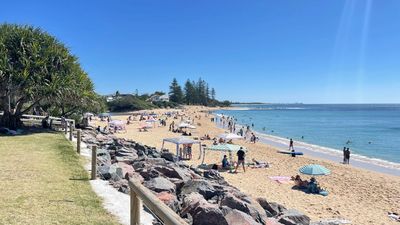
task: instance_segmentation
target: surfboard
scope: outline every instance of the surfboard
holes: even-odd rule
[[[303,155],[303,152],[298,152],[284,151],[278,151],[278,153],[285,154],[290,154],[290,155],[294,153],[296,155]]]

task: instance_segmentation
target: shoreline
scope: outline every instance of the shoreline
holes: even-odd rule
[[[287,155],[276,153],[280,148],[260,141],[255,144],[242,140],[236,140],[235,143],[246,147],[249,151],[246,157],[249,161],[253,158],[268,162],[271,167],[264,169],[253,169],[249,167],[245,172],[240,168],[237,173],[220,172],[227,182],[254,198],[262,197],[281,204],[288,208],[294,208],[308,215],[314,221],[334,218],[350,220],[354,224],[398,224],[388,219],[388,212],[399,213],[400,203],[399,177],[387,174],[338,163],[342,159],[330,160],[308,154],[303,157],[291,157]],[[320,164],[332,171],[331,175],[317,177],[318,181],[330,193],[326,197],[309,194],[293,189],[293,183],[279,183],[269,178],[273,176],[283,176],[288,177],[299,174],[298,169],[307,164]],[[191,131],[194,137],[201,137],[207,134],[214,137],[227,131],[209,119],[214,116],[205,111],[215,111],[221,108],[209,108],[198,106],[187,106],[181,113],[195,120],[196,129]],[[181,135],[168,131],[168,126],[158,126],[151,129],[147,132],[139,132],[137,128],[141,122],[135,121],[127,127],[127,131],[123,133],[116,133],[117,137],[130,139],[161,149],[163,138],[173,138]],[[204,163],[209,164],[219,163],[224,153],[218,152],[206,151]],[[198,158],[199,151],[197,146],[193,150],[193,158],[185,162],[189,165],[196,166],[201,164],[202,160]],[[113,119],[127,120],[127,116],[119,116],[115,115]],[[167,124],[172,122],[179,123],[180,118],[176,119],[167,119]],[[157,109],[156,113],[161,114],[165,112],[175,110]],[[166,144],[166,148],[175,150],[176,146],[172,144]],[[204,140],[201,144],[212,145],[212,140]],[[310,179],[309,175],[300,175],[304,179]],[[97,123],[103,126],[107,123],[98,121]],[[282,146],[287,147],[283,141]],[[295,147],[301,143],[295,143]]]
[[[386,160],[352,153],[351,156],[351,162],[350,166],[375,172],[382,173],[388,175],[396,176],[400,176],[400,163],[392,162]],[[331,162],[336,163],[342,164],[343,155],[341,150],[314,144],[295,140],[295,145],[296,151],[302,151],[306,157],[310,157],[318,159],[327,160]],[[252,130],[252,132],[256,134],[257,137],[259,137],[259,142],[278,149],[283,150],[287,150],[289,144],[289,140],[283,137],[267,134],[257,131]],[[220,116],[221,114],[216,113],[217,110],[211,110],[213,116]],[[215,123],[217,127],[222,129],[227,130],[227,127],[224,127],[219,124]],[[238,110],[234,107],[233,107],[231,108],[225,108],[221,110]],[[236,124],[236,126],[240,127],[245,125],[240,124]],[[239,110],[247,110],[245,108]],[[229,114],[223,114],[229,116]]]

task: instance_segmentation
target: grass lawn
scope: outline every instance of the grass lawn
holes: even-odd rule
[[[118,224],[117,219],[108,213],[102,208],[101,201],[92,190],[88,180],[89,176],[83,167],[83,160],[76,153],[73,146],[59,133],[38,133],[34,134],[11,137],[0,137],[0,224],[106,224]]]

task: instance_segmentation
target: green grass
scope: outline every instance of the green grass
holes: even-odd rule
[[[119,224],[116,219],[102,208],[101,201],[92,190],[88,180],[89,176],[83,167],[83,161],[76,153],[73,146],[59,133],[38,133],[29,135],[10,137],[0,137],[0,224],[115,224]]]

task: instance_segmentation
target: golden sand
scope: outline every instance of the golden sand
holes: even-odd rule
[[[325,219],[337,218],[350,220],[354,224],[364,225],[369,224],[377,225],[384,224],[400,224],[391,220],[387,216],[388,212],[395,212],[400,213],[400,177],[392,176],[352,167],[351,165],[344,165],[325,160],[302,156],[293,158],[287,155],[277,153],[277,149],[262,143],[251,144],[243,140],[239,140],[234,143],[246,146],[249,150],[246,157],[247,161],[254,159],[270,162],[271,167],[255,169],[247,168],[244,174],[241,168],[237,174],[233,174],[226,172],[221,173],[229,183],[237,187],[244,192],[255,198],[260,197],[283,204],[286,208],[294,208],[305,213],[314,221]],[[327,197],[315,195],[292,189],[293,183],[280,184],[268,178],[271,176],[293,176],[297,174],[300,167],[312,163],[321,164],[331,170],[332,175],[317,178],[321,186],[327,189],[330,193]],[[168,118],[166,127],[149,128],[149,132],[138,132],[139,122],[136,121],[127,126],[127,133],[118,133],[117,136],[137,141],[150,146],[161,148],[163,138],[180,136],[180,134],[169,132],[168,125],[172,122],[172,118]],[[205,114],[199,111],[208,109],[203,107],[193,107],[185,107],[185,115],[193,117],[201,115],[201,119],[194,119],[198,129],[192,130],[193,135],[199,137],[209,134],[212,138],[226,131],[216,127]],[[205,163],[220,163],[224,153],[212,152],[206,152]],[[198,159],[199,153],[198,147],[193,146],[193,160],[187,161],[188,165],[199,165],[202,161]],[[129,115],[113,116],[114,119],[126,121]],[[165,147],[175,153],[175,145],[166,143]],[[211,145],[213,141],[203,141],[203,144]],[[168,110],[153,110],[158,114]],[[95,123],[104,126],[104,121]],[[301,178],[310,178],[308,175]],[[177,125],[179,120],[174,120]]]

